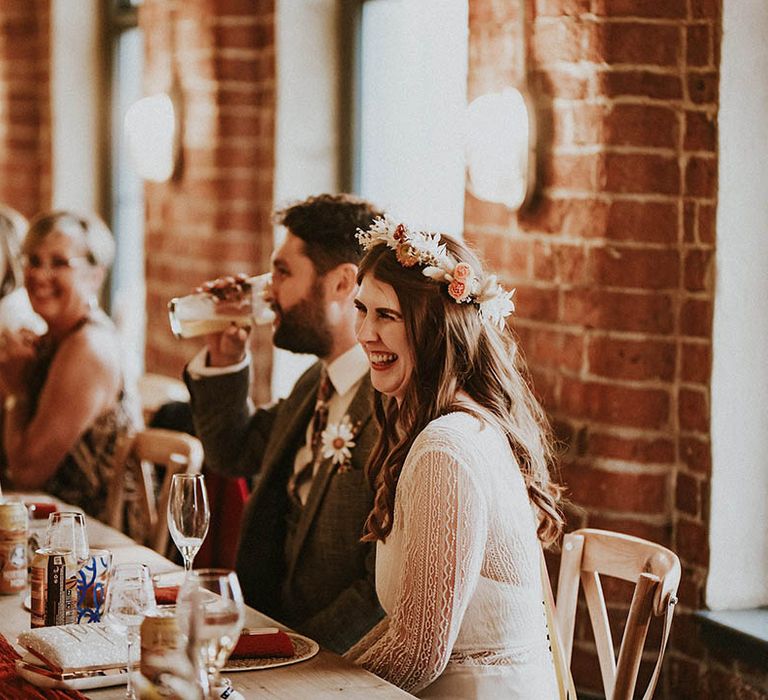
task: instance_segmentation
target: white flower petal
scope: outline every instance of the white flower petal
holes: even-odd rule
[[[324,459],[332,459],[334,464],[342,464],[351,459],[351,450],[355,445],[355,430],[348,416],[345,415],[339,423],[328,425],[321,435],[321,445],[322,455]]]
[[[427,266],[422,270],[422,274],[435,280],[440,281],[444,281],[446,278],[446,272],[442,269],[438,267],[434,266]]]

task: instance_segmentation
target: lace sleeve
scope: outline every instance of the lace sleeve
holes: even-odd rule
[[[486,501],[465,462],[455,457],[456,450],[446,445],[431,444],[408,456],[398,486],[395,521],[399,519],[402,536],[402,569],[398,572],[395,602],[390,612],[387,630],[356,661],[365,668],[408,691],[417,692],[436,679],[446,667],[469,600],[480,574],[488,523]]]
[[[346,652],[343,655],[346,660],[357,663],[359,658],[385,634],[388,627],[389,621],[387,617],[385,617],[377,623],[377,624]]]

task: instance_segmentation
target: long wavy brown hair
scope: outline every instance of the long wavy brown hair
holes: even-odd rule
[[[447,294],[447,283],[435,281],[421,274],[422,266],[404,268],[385,244],[372,247],[359,264],[358,282],[368,275],[393,287],[399,301],[408,340],[413,350],[414,366],[400,406],[375,391],[374,414],[381,429],[367,466],[367,476],[375,495],[373,508],[365,524],[363,541],[385,540],[393,526],[395,495],[400,472],[414,440],[429,422],[447,413],[459,410],[472,413],[482,420],[488,420],[488,413],[505,434],[523,475],[530,499],[538,515],[538,537],[547,546],[559,537],[564,525],[559,503],[563,490],[549,475],[554,462],[549,422],[529,386],[527,371],[515,337],[509,327],[501,331],[492,324],[482,320],[474,303],[457,303]],[[476,254],[462,243],[444,234],[441,241],[456,260],[468,263],[480,279],[485,276]],[[484,409],[481,414],[457,400],[461,390]]]

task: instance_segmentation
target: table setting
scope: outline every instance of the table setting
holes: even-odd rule
[[[288,629],[271,618],[243,604],[236,575],[224,569],[214,575],[229,583],[210,583],[211,571],[191,569],[196,580],[185,588],[188,575],[184,568],[113,528],[48,495],[37,492],[0,495],[0,532],[3,525],[3,503],[15,503],[16,516],[23,511],[24,529],[11,531],[5,551],[0,546],[0,575],[15,570],[16,591],[0,592],[0,696],[5,700],[62,700],[66,699],[123,700],[128,689],[128,630],[139,618],[115,619],[109,615],[116,594],[109,592],[119,566],[144,564],[148,570],[151,594],[141,594],[152,602],[142,615],[139,630],[131,645],[131,689],[138,698],[159,698],[150,678],[152,666],[164,665],[151,655],[153,641],[162,640],[160,647],[167,650],[168,631],[191,666],[184,636],[178,632],[177,604],[188,605],[182,625],[195,632],[198,670],[192,681],[166,673],[162,680],[172,689],[166,697],[205,698],[204,690],[217,673],[229,681],[219,687],[229,700],[256,697],[265,693],[284,698],[336,698],[342,690],[352,697],[387,698],[411,696],[318,645],[316,641]],[[27,570],[38,551],[50,544],[70,550],[61,555],[74,561],[77,576],[62,607],[72,622],[32,627],[32,593]],[[200,487],[179,489],[196,497],[181,496],[183,502],[195,501],[195,517],[176,516],[191,510],[169,501],[167,516],[175,529],[193,565],[196,552],[194,538],[206,539],[207,523],[204,513],[207,496]],[[216,624],[216,615],[203,615],[207,602],[225,601],[226,630]],[[143,573],[138,575],[140,589],[147,591]],[[51,528],[51,514],[80,514],[55,517]],[[23,552],[25,557],[1,555]],[[55,615],[53,608],[44,614]]]
[[[223,569],[193,569],[194,559],[207,534],[210,517],[204,475],[178,474],[173,477],[167,512],[168,530],[184,561],[183,569],[83,513],[44,497],[33,501],[21,495],[0,500],[0,541],[3,536],[3,503],[15,504],[7,509],[16,519],[12,533],[23,556],[16,564],[15,589],[9,591],[27,615],[26,624],[14,640],[0,637],[0,669],[5,669],[5,680],[0,682],[4,699],[6,684],[27,683],[17,692],[18,697],[84,697],[80,692],[124,686],[123,698],[175,697],[180,699],[243,698],[227,674],[292,665],[312,658],[321,650],[314,640],[276,626],[243,626],[255,611],[246,609],[236,572]]]

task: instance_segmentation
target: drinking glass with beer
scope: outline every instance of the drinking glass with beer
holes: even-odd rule
[[[169,319],[172,331],[177,338],[189,338],[223,331],[233,322],[240,324],[268,325],[276,318],[268,300],[271,281],[271,272],[251,277],[241,274],[205,283],[197,292],[183,297],[173,298],[168,304]]]

